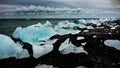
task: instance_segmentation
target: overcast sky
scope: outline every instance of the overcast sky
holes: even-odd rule
[[[112,10],[110,11],[116,10],[120,10],[120,5],[119,0],[0,0],[0,8],[15,8],[21,6],[37,5],[46,6],[53,7],[57,7],[62,8],[62,7],[77,8],[89,9],[100,10]]]

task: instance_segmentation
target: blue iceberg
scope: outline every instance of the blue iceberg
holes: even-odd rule
[[[17,31],[17,30],[13,33],[13,37],[16,38],[16,35],[20,37],[17,38],[20,38],[23,42],[27,42],[35,45],[43,44],[42,43],[41,41],[49,39],[50,37],[56,34],[56,33],[53,28],[50,22],[47,21],[44,25],[42,25],[38,23],[39,24],[29,26],[21,29],[22,30]]]

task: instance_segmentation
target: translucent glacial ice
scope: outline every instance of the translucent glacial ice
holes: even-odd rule
[[[44,43],[45,42],[41,42],[41,41],[49,39],[50,37],[56,34],[56,33],[53,28],[51,23],[49,21],[45,21],[47,22],[43,25],[39,24],[40,23],[33,25],[29,26],[21,29],[22,30],[18,30],[17,31],[18,27],[13,34],[13,37],[16,38],[16,36],[20,36],[19,37],[23,42],[27,42],[32,44],[37,45]]]
[[[66,40],[60,45],[59,50],[62,54],[77,53],[84,53],[88,54],[87,51],[84,50],[83,46],[77,47],[70,42],[69,39],[69,38]]]
[[[0,34],[0,44],[1,42],[0,49],[0,59],[10,58],[11,57],[16,57],[18,59],[24,58],[28,58],[30,56],[27,50],[22,48],[22,47],[24,44],[23,45],[19,43],[15,43],[11,38],[5,35]],[[33,47],[33,56],[34,58],[38,58],[52,51],[53,49],[53,47],[52,42],[53,44],[56,40],[57,39],[53,40],[50,40],[46,42],[43,46],[40,46],[32,45]]]
[[[21,49],[18,44],[17,46],[16,43],[9,37],[5,35],[1,34],[0,35],[0,44],[1,42],[0,49],[0,59],[2,59],[12,57],[16,57],[18,52],[21,50]]]
[[[62,35],[71,33],[72,34],[76,34],[80,32],[80,30],[74,30],[74,27],[78,26],[74,23],[70,22],[66,20],[67,21],[62,21],[57,24],[57,26],[56,24],[54,28],[57,33],[58,34]]]
[[[42,43],[42,41],[47,39],[56,34],[58,34],[62,35],[71,33],[72,34],[76,34],[82,31],[78,30],[73,29],[76,27],[90,29],[95,29],[91,26],[87,26],[84,24],[91,23],[96,24],[97,26],[101,24],[99,23],[106,21],[111,20],[113,19],[104,18],[102,19],[90,19],[86,20],[84,19],[76,20],[76,22],[69,22],[68,20],[62,21],[60,21],[54,28],[53,25],[48,21],[46,21],[46,23],[42,25],[41,23],[40,23],[33,25],[23,28],[19,27],[14,31],[13,36],[14,38],[18,38],[25,42],[29,42],[33,44],[38,45],[44,43],[43,41]]]

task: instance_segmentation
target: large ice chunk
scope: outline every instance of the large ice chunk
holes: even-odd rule
[[[24,44],[23,45],[19,43],[15,43],[11,38],[5,35],[0,34],[0,44],[1,42],[0,49],[0,59],[3,59],[11,57],[16,57],[18,59],[24,58],[28,58],[30,56],[27,50],[22,48],[22,47]],[[33,49],[33,56],[34,58],[38,58],[52,51],[53,49],[53,47],[52,42],[53,44],[56,40],[55,38],[54,40],[50,40],[46,41],[46,43],[44,45],[40,46],[32,45]]]
[[[48,22],[42,26],[41,25],[41,24],[36,25],[32,26],[29,26],[24,28],[19,31],[18,30],[19,34],[16,33],[18,32],[14,32],[13,37],[16,38],[15,35],[18,35],[20,39],[24,42],[33,43],[31,44],[38,45],[42,43],[43,42],[39,42],[47,39],[48,39],[52,36],[56,34],[56,33],[53,28],[54,27],[49,27],[51,26],[49,22]],[[37,27],[38,26],[40,27]]]
[[[54,28],[57,33],[61,35],[72,33],[70,34],[76,34],[80,32],[80,30],[75,30],[74,28],[78,26],[74,23],[67,21],[62,21],[58,23],[55,27],[56,28]]]
[[[52,40],[45,40],[47,41],[43,44],[45,45],[40,46],[32,45],[33,49],[33,56],[34,58],[38,58],[46,54],[47,54],[53,50],[53,45],[52,44],[58,40],[56,39]],[[18,59],[22,58],[26,58],[29,57],[28,52],[25,50],[23,50],[19,53],[18,58]]]
[[[17,47],[13,40],[9,37],[5,35],[0,34],[0,59],[2,59],[12,57],[16,57],[17,55],[17,51],[18,53],[19,48],[17,48],[18,46]]]
[[[34,58],[38,58],[52,51],[53,49],[53,45],[51,44],[46,44],[42,46],[39,46],[33,45],[33,56]],[[22,51],[18,53],[17,57],[18,59],[25,58],[29,57],[30,56],[27,50],[25,49],[23,50]]]
[[[84,53],[88,54],[87,51],[84,50],[83,46],[77,47],[70,42],[69,39],[69,38],[64,42],[62,43],[58,50],[63,54],[76,53]]]

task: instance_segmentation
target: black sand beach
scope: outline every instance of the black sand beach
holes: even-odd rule
[[[89,30],[89,32],[84,33],[72,34],[68,34],[58,37],[54,37],[52,38],[57,38],[60,40],[52,44],[55,46],[53,51],[48,54],[41,57],[37,59],[31,57],[24,59],[19,59],[11,58],[0,60],[0,68],[22,68],[24,67],[29,68],[33,68],[38,64],[45,64],[52,65],[59,68],[75,68],[77,66],[84,66],[88,68],[120,68],[120,50],[115,49],[117,48],[106,46],[104,43],[104,42],[106,39],[110,39],[114,40],[115,39],[120,40],[120,28],[119,28],[112,30],[107,27],[106,24],[104,25],[100,26],[105,28],[103,29],[93,29]],[[34,19],[30,20],[31,19],[1,19],[0,22],[0,33],[10,36],[15,29],[15,28],[20,26],[23,27],[38,23],[39,22],[43,23],[47,20],[36,19],[38,20]],[[88,53],[89,54],[81,53],[76,54],[72,53],[65,55],[62,54],[57,51],[58,47],[66,38],[70,38],[72,43],[77,46],[78,45],[82,46],[81,45],[82,42],[86,42],[84,48]],[[53,24],[57,24],[57,22],[58,22],[64,19],[62,19],[58,20],[54,19],[52,20],[48,20]],[[75,39],[79,36],[82,36],[86,38],[83,40],[77,40]],[[119,20],[117,21],[110,22],[113,23],[118,23],[116,24],[120,25],[120,21]],[[93,37],[94,35],[98,36],[94,38]],[[73,19],[71,19],[69,20],[73,22]],[[108,29],[110,30],[105,30]],[[111,34],[108,33],[110,32]],[[11,24],[8,24],[9,23]]]

